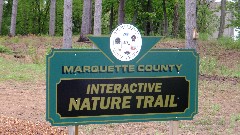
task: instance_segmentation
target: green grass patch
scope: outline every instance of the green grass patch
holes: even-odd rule
[[[0,45],[0,53],[12,54],[12,50],[5,46]]]
[[[0,77],[0,81],[16,80],[17,81],[31,81],[44,80],[45,76],[45,65],[43,64],[24,64],[19,62],[7,60],[3,58],[0,58]]]
[[[202,74],[214,74],[216,72],[217,66],[217,60],[215,58],[209,57],[204,57],[200,59],[200,67],[199,67],[201,75]]]
[[[224,48],[229,49],[240,49],[240,39],[236,40],[233,39],[229,37],[221,37],[223,38],[219,38],[217,41],[217,44],[224,47]]]
[[[238,66],[236,67],[238,68],[232,69],[228,68],[226,65],[222,65],[218,63],[217,59],[213,57],[204,57],[200,58],[200,68],[199,66],[200,72],[201,74],[216,75],[232,77],[240,77],[240,65]]]

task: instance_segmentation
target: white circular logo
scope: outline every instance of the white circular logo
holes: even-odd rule
[[[110,39],[110,48],[113,55],[118,59],[122,61],[129,61],[135,58],[139,53],[141,49],[142,43],[142,39],[140,33],[137,28],[132,25],[128,24],[121,24],[123,25],[119,25],[112,33]]]

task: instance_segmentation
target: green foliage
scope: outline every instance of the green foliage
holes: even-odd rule
[[[143,35],[163,35],[164,27],[164,15],[163,10],[162,1],[156,0],[126,0],[124,9],[125,15],[125,23],[130,23],[135,25]],[[27,35],[31,34],[38,35],[47,35],[49,30],[49,24],[50,0],[19,0],[18,3],[17,24],[16,29],[16,34],[23,35]],[[200,33],[206,33],[210,35],[215,31],[218,25],[218,20],[213,11],[209,8],[209,3],[203,2],[198,2],[197,19],[197,23],[198,29]],[[177,10],[179,18],[179,24],[177,36],[181,38],[185,37],[185,0],[175,0],[173,1],[166,1],[166,7],[168,26],[168,36],[171,37],[173,36],[174,13],[175,5],[179,5]],[[111,7],[113,7],[113,24],[112,28],[115,28],[118,24],[118,11],[119,1],[113,0],[102,0],[102,35],[108,35],[111,33],[111,29],[109,27],[110,23],[110,19]],[[81,27],[82,17],[83,4],[83,0],[73,0],[73,25],[72,30],[74,35],[79,35]],[[57,0],[56,5],[56,19],[55,30],[56,36],[63,36],[63,12],[64,0]],[[4,10],[2,28],[2,35],[8,35],[11,22],[11,18],[12,0],[7,0],[4,4]],[[232,9],[237,20],[232,22],[233,25],[239,27],[239,22],[240,15],[236,12],[237,10],[236,3],[231,3],[230,6],[235,7],[230,9]],[[94,2],[93,0],[92,10],[94,13]],[[205,34],[201,39],[206,40]],[[92,22],[94,21],[92,17]]]
[[[218,45],[222,46],[227,49],[240,49],[240,39],[236,40],[233,39],[229,37],[222,37],[218,39],[217,42]]]
[[[72,15],[73,13],[73,20],[72,24],[73,22],[73,27],[72,32],[73,30],[73,34],[78,35],[79,35],[81,27],[82,18],[82,14],[83,0],[73,0],[73,7],[72,11],[73,9]]]
[[[197,7],[198,7],[197,14],[197,23],[198,31],[201,33],[205,33],[211,35],[217,28],[219,24],[219,21],[216,15],[213,13],[217,12],[215,11],[214,10],[210,8],[210,6],[208,2],[203,2],[199,1]]]
[[[201,33],[200,31],[199,36],[199,40],[203,41],[207,41],[209,38],[209,34],[207,33]]]
[[[0,53],[12,54],[12,50],[5,46],[0,45]]]
[[[236,28],[240,29],[240,8],[238,4],[239,2],[239,0],[237,1],[238,0],[234,0],[232,1],[228,1],[227,6],[228,10],[233,14],[234,18],[234,20],[230,20],[231,22],[230,26],[232,26]]]

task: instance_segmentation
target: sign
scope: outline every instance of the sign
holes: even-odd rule
[[[135,30],[132,26],[128,25],[124,27],[134,29],[132,32],[119,34],[121,35],[128,34],[127,38],[118,37],[117,34],[110,37],[88,37],[100,49],[53,49],[46,59],[47,68],[46,85],[46,119],[53,125],[61,126],[72,125],[97,124],[111,123],[130,122],[160,121],[165,120],[191,120],[198,111],[198,87],[199,55],[192,49],[151,49],[160,39],[160,37],[140,37]],[[130,41],[133,34],[137,38],[141,38],[142,42],[135,43],[139,46],[136,52],[134,48],[134,41]],[[128,54],[121,56],[120,55],[127,51],[135,54],[128,57]],[[124,50],[119,45],[127,46],[128,50],[124,46]],[[119,40],[117,44],[115,39]],[[129,45],[124,42],[128,41]]]

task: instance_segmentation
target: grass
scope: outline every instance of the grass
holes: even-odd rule
[[[45,65],[43,64],[24,64],[19,62],[8,60],[5,59],[0,57],[0,77],[0,81],[7,81],[11,80],[20,81],[31,81],[44,80],[45,76]]]
[[[233,38],[225,37],[221,37],[223,38],[219,38],[217,41],[217,44],[224,47],[224,48],[229,49],[240,49],[240,39],[236,40],[231,39]]]
[[[12,50],[5,46],[0,45],[0,53],[12,54]]]
[[[200,59],[200,74],[216,75],[232,77],[240,77],[240,64],[237,65],[235,69],[228,68],[227,65],[224,65],[218,62],[218,60],[214,57],[203,57],[201,58]]]

